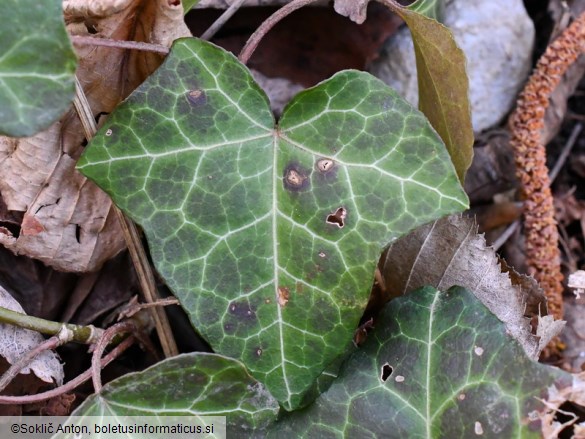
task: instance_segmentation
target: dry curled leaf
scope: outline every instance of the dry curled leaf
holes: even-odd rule
[[[358,24],[362,24],[366,20],[367,16],[367,7],[370,0],[335,0],[334,5],[335,11],[339,14],[347,17],[351,20]]]
[[[0,356],[4,358],[8,363],[13,364],[24,354],[43,342],[45,339],[40,333],[8,324],[0,324]],[[64,376],[63,367],[54,351],[44,351],[39,354],[30,362],[28,366],[21,369],[20,374],[30,374],[31,371],[44,382],[62,384]],[[0,287],[0,306],[18,312],[25,313],[20,305],[4,288]]]
[[[536,359],[544,346],[540,346],[538,337],[532,334],[528,317],[537,316],[546,314],[546,303],[543,293],[533,279],[516,273],[499,260],[493,249],[487,247],[483,235],[477,235],[477,226],[472,219],[458,216],[451,216],[429,224],[394,242],[387,251],[382,271],[389,299],[398,296],[426,285],[431,285],[443,291],[455,285],[462,286],[472,291],[481,302],[505,324],[510,334],[520,342],[529,357]],[[548,322],[540,330],[539,336],[543,339],[552,339],[562,328],[562,324]]]
[[[541,401],[546,405],[544,409],[533,414],[534,417],[541,420],[542,430],[542,437],[549,439],[563,437],[567,437],[568,430],[572,427],[573,433],[572,438],[578,439],[584,437],[585,430],[583,422],[577,423],[580,420],[579,411],[575,406],[585,407],[585,373],[572,375],[572,383],[564,387],[558,388],[554,385],[548,388],[548,399]]]
[[[59,122],[33,137],[19,139],[0,137],[0,192],[9,212],[24,212],[23,220],[19,227],[4,228],[0,234],[0,242],[15,253],[33,257],[59,270],[77,272],[94,271],[125,247],[124,238],[113,211],[110,198],[73,168],[86,140],[76,112],[72,109]],[[70,34],[75,35],[155,43],[169,46],[174,39],[190,34],[183,21],[182,7],[179,2],[132,0],[66,0],[63,4],[65,19]],[[151,73],[163,61],[160,54],[84,45],[75,47],[80,60],[77,74],[95,117],[108,113]]]

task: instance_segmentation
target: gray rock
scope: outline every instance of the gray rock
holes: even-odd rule
[[[532,47],[534,42],[534,26],[527,14],[521,0],[448,0],[446,4],[444,24],[452,30],[456,42],[466,55],[468,72],[470,83],[470,96],[474,131],[479,132],[497,124],[513,107],[518,93],[522,87],[530,72]],[[404,27],[385,43],[380,57],[371,64],[368,70],[394,88],[412,104],[417,106],[418,98],[415,59],[411,37],[408,28]]]

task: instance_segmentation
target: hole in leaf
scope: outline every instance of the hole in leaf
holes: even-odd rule
[[[386,382],[393,372],[393,367],[391,366],[387,363],[386,363],[382,366],[381,371],[381,380],[382,382]]]
[[[97,34],[98,32],[95,23],[94,23],[87,21],[84,24],[88,33],[92,35]]]
[[[342,207],[339,207],[336,211],[336,212],[327,216],[326,222],[330,224],[334,224],[338,226],[339,228],[343,228],[345,224],[344,221],[346,217],[347,213],[346,209]]]
[[[109,113],[107,112],[102,112],[104,111],[100,112],[94,117],[94,118],[96,122],[97,123],[99,124],[101,118],[109,115]]]
[[[570,421],[574,421],[574,423],[566,427],[559,433],[559,439],[571,438],[575,437],[574,425],[583,422],[585,419],[585,408],[569,401],[567,401],[559,406],[554,417],[553,421],[563,425]]]
[[[105,136],[109,136],[108,137],[112,135],[113,132],[112,129],[108,129],[107,131],[106,129]]]
[[[283,182],[285,189],[292,191],[300,191],[308,188],[309,186],[308,172],[298,164],[292,163],[285,168],[283,178]]]
[[[20,235],[21,229],[20,225],[9,221],[0,221],[0,233],[18,238]]]
[[[199,89],[195,89],[187,92],[187,100],[194,106],[201,106],[206,104],[207,100],[207,99],[206,95],[203,90]]]

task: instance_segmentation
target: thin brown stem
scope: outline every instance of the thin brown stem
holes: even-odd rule
[[[22,369],[29,365],[32,360],[39,354],[47,350],[50,350],[55,348],[63,343],[59,336],[53,336],[33,348],[24,354],[4,373],[0,379],[0,391],[4,390],[9,383],[17,376]]]
[[[156,44],[132,41],[116,40],[105,38],[101,38],[86,36],[72,35],[70,37],[73,44],[99,46],[127,50],[127,49],[144,51],[160,53],[165,55],[169,53],[169,48],[165,46]]]
[[[0,404],[28,404],[43,401],[62,395],[71,391],[92,377],[92,367],[72,380],[60,387],[44,392],[33,395],[17,396],[10,396],[0,395]],[[100,366],[103,369],[112,361],[119,356],[137,340],[132,336],[131,336],[125,339],[103,358],[101,359]]]
[[[123,333],[131,333],[136,332],[137,329],[135,325],[132,321],[126,321],[115,324],[104,331],[104,334],[96,344],[93,351],[91,368],[92,372],[92,378],[95,392],[99,393],[102,387],[101,380],[101,361],[103,353],[114,337]]]
[[[262,39],[278,22],[296,10],[310,4],[315,3],[321,0],[293,0],[281,8],[262,23],[250,37],[241,51],[238,57],[243,64],[247,63]]]
[[[128,249],[139,280],[140,286],[146,301],[151,303],[156,302],[158,298],[158,294],[151,267],[142,244],[136,225],[128,218],[123,213],[118,207],[113,204],[113,207],[123,232]],[[157,332],[165,357],[171,357],[178,354],[178,350],[165,311],[159,308],[151,309],[151,315],[154,321]],[[76,81],[76,93],[74,101],[75,108],[82,122],[86,137],[88,141],[92,139],[97,131],[97,126],[92,114],[91,108],[79,81]]]
[[[221,28],[237,11],[246,0],[235,0],[206,31],[202,34],[200,38],[204,40],[208,40],[212,38]]]

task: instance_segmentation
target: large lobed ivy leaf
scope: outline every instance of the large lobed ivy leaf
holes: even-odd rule
[[[488,438],[541,437],[539,420],[548,410],[542,400],[553,398],[560,389],[571,389],[574,376],[559,369],[530,360],[516,341],[506,334],[504,325],[479,302],[470,291],[456,286],[443,293],[431,287],[426,287],[391,301],[382,311],[376,327],[362,347],[351,356],[330,388],[306,409],[288,414],[269,429],[269,437],[441,438]]]
[[[216,354],[198,353],[190,353],[167,359],[141,372],[128,374],[105,385],[101,392],[90,396],[74,411],[73,416],[114,416],[118,417],[133,416],[226,416],[228,433],[263,429],[276,418],[279,408],[277,401],[269,394],[263,386],[251,377],[240,362]]]
[[[231,54],[209,43],[195,39],[177,40],[164,64],[114,112],[83,155],[78,167],[112,196],[115,202],[144,228],[156,266],[180,300],[195,326],[219,353],[241,359],[249,369],[287,409],[294,409],[325,367],[345,350],[367,302],[373,271],[383,246],[416,226],[466,207],[467,200],[442,142],[423,116],[372,75],[355,71],[345,71],[293,98],[276,127],[267,99],[248,72]]]
[[[29,136],[46,128],[61,117],[70,106],[75,90],[74,76],[76,65],[76,58],[70,43],[64,24],[61,0],[51,0],[40,2],[36,0],[1,0],[0,5],[0,14],[2,21],[0,28],[0,134],[16,137]]]

